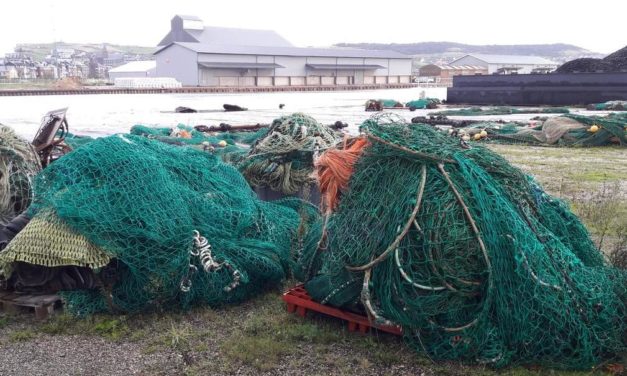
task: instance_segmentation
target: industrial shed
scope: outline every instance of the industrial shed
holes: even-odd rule
[[[411,83],[412,58],[396,52],[339,48],[305,48],[295,47],[285,39],[273,31],[210,27],[204,27],[200,18],[187,16],[175,16],[171,22],[171,30],[161,42],[156,53],[157,75],[161,77],[173,77],[187,86],[218,86],[222,87],[253,86],[329,86],[342,85]]]
[[[151,60],[149,61],[135,61],[113,68],[108,71],[110,81],[114,82],[118,78],[126,78],[149,77],[156,77],[156,61]]]
[[[449,86],[452,86],[453,77],[461,75],[481,75],[488,74],[488,68],[481,66],[471,66],[461,65],[457,66],[429,64],[419,68],[419,80],[429,82],[437,83]]]
[[[488,69],[488,74],[507,74],[516,73],[520,74],[533,73],[548,73],[556,69],[559,64],[553,61],[541,57],[535,56],[502,55],[469,54],[448,64],[452,66],[465,66],[463,65],[481,66]]]

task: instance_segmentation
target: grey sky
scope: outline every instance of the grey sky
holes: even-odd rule
[[[390,42],[403,43],[427,41],[447,41],[476,44],[570,43],[596,52],[609,53],[627,45],[624,16],[627,12],[627,1],[621,0],[572,1],[526,0],[518,2],[490,0],[460,0],[424,1],[419,0],[361,1],[324,0],[308,1],[283,0],[175,1],[113,0],[99,2],[80,0],[32,0],[28,1],[3,1],[0,22],[0,53],[11,51],[16,43],[58,41],[127,44],[154,46],[168,31],[170,18],[176,14],[198,15],[208,25],[248,28],[274,29],[297,46],[322,46],[342,42]]]

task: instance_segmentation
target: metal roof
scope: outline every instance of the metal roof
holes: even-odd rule
[[[323,70],[339,70],[343,69],[356,70],[368,70],[381,69],[385,69],[385,67],[380,65],[370,64],[306,64],[306,66],[312,69]]]
[[[221,27],[204,27],[203,31],[197,30],[184,30],[194,37],[199,43],[206,44],[229,45],[269,46],[282,47],[293,47],[291,43],[274,31],[270,30],[245,29]]]
[[[458,65],[454,66],[448,65],[438,65],[435,64],[431,65],[426,65],[419,68],[426,68],[424,67],[434,66],[439,68],[443,70],[487,70],[488,68],[484,66],[464,65]]]
[[[162,47],[154,53],[157,54],[173,45],[178,45],[185,48],[199,53],[214,54],[232,54],[255,55],[290,56],[315,57],[344,57],[367,58],[382,58],[411,59],[411,57],[394,51],[366,50],[347,48],[311,48],[289,47],[263,46],[227,45],[219,45],[185,42],[174,42]]]
[[[518,65],[516,64],[529,65],[560,65],[555,62],[541,57],[535,56],[509,55],[498,55],[476,54],[469,54],[448,64],[451,65],[455,65],[456,62],[468,56],[476,58],[485,62],[489,64],[511,64]]]
[[[133,61],[128,63],[109,70],[109,72],[116,73],[139,72],[143,72],[151,70],[156,69],[156,61],[152,60],[147,61]]]
[[[197,64],[201,67],[208,68],[223,68],[246,69],[265,69],[284,68],[284,66],[278,64],[272,63],[249,63],[227,62],[202,62]]]

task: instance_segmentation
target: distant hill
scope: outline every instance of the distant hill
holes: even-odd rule
[[[50,55],[53,48],[72,49],[83,52],[90,53],[101,51],[103,47],[103,43],[74,43],[59,42],[55,43],[26,43],[16,45],[16,49],[19,48],[27,52],[29,52],[36,61],[40,61],[44,59],[46,55]],[[151,55],[156,49],[156,47],[130,46],[124,45],[118,45],[105,43],[108,53],[122,53],[130,55]]]
[[[470,53],[510,55],[531,55],[544,57],[559,62],[563,62],[578,58],[599,58],[604,56],[573,45],[565,44],[545,44],[523,45],[473,45],[450,42],[419,42],[421,43],[397,44],[361,43],[340,43],[335,45],[341,47],[350,47],[367,49],[386,50],[390,50],[414,56],[419,63],[426,64],[435,63],[444,64]]]

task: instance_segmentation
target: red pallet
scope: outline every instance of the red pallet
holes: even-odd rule
[[[367,317],[315,302],[308,294],[301,283],[283,294],[282,298],[287,304],[287,310],[291,313],[295,312],[302,317],[305,317],[308,311],[318,312],[347,321],[349,331],[358,331],[365,334],[370,328],[375,328],[382,331],[396,335],[402,335],[402,330],[400,326],[381,325],[371,322]]]

